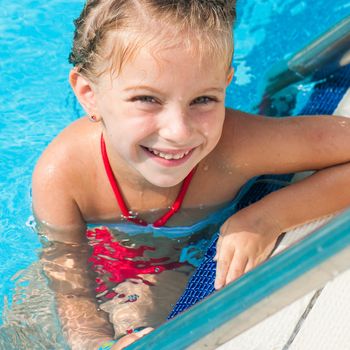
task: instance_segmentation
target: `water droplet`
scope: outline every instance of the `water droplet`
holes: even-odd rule
[[[128,297],[128,301],[133,302],[138,301],[136,300],[140,297],[136,294],[132,294],[134,295],[129,295]]]
[[[129,218],[137,218],[138,214],[137,212],[134,212],[130,210],[129,213]]]

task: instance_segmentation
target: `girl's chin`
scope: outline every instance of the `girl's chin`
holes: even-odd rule
[[[157,174],[155,173],[153,176],[150,174],[151,175],[144,178],[153,185],[159,187],[165,188],[169,188],[177,185],[183,181],[187,174],[184,176],[179,177],[170,175],[168,176]]]
[[[157,187],[169,188],[177,185],[183,181],[192,169],[188,169],[184,167],[181,169],[177,169],[176,172],[174,168],[170,171],[163,171],[155,169],[151,169],[146,164],[146,167],[139,168],[139,172],[143,177],[147,181],[153,185]]]

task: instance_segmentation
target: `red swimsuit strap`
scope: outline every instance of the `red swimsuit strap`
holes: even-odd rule
[[[112,171],[107,153],[104,138],[102,133],[100,141],[101,146],[101,152],[106,173],[122,214],[127,220],[143,226],[147,226],[149,224],[147,222],[141,219],[133,217],[126,205],[122,195],[119,188],[118,183]],[[153,223],[153,227],[159,227],[164,226],[169,219],[180,209],[188,188],[196,169],[195,167],[186,177],[183,182],[179,193],[177,197],[168,212],[167,212],[160,218]]]

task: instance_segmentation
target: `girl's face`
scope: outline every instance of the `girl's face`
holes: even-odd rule
[[[97,112],[102,117],[105,129],[105,136],[111,163],[116,165],[126,174],[137,177],[141,182],[145,179],[152,184],[161,187],[171,187],[181,182],[186,176],[217,144],[221,136],[225,113],[224,100],[226,87],[232,77],[232,73],[228,75],[223,63],[213,59],[209,55],[203,59],[201,65],[195,54],[179,47],[174,47],[156,51],[146,48],[141,49],[131,61],[126,62],[117,77],[113,78],[107,74],[101,77],[95,90],[95,97]]]

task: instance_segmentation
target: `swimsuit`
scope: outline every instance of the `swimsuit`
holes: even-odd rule
[[[120,209],[123,215],[127,220],[135,223],[142,226],[146,226],[149,224],[147,222],[141,219],[132,216],[126,205],[121,193],[116,179],[111,168],[107,153],[103,135],[102,133],[100,142],[101,148],[101,152],[106,173]],[[179,210],[183,201],[190,183],[195,172],[196,168],[194,168],[186,177],[184,180],[179,193],[177,197],[169,210],[162,217],[155,221],[152,225],[155,227],[159,227],[164,226],[169,219]]]
[[[116,294],[107,287],[109,281],[112,284],[119,284],[129,279],[135,278],[139,278],[147,283],[141,276],[145,274],[158,274],[165,270],[173,270],[183,265],[183,262],[175,261],[168,256],[145,258],[157,249],[153,246],[145,243],[138,247],[129,246],[119,237],[119,242],[112,231],[106,227],[99,225],[99,227],[87,230],[87,236],[92,247],[93,251],[89,261],[92,265],[93,270],[98,274],[96,279],[97,285],[96,292],[105,299],[112,299]],[[182,203],[191,180],[195,172],[195,168],[190,172],[184,180],[178,195],[170,209],[160,219],[156,220],[153,224],[149,224],[144,220],[131,216],[120,191],[118,184],[110,165],[103,136],[101,135],[100,143],[103,162],[106,173],[113,191],[123,215],[130,223],[124,223],[124,225],[138,227],[133,231],[140,234],[139,228],[146,228],[146,236],[150,236],[149,226],[155,229],[165,225],[168,220],[180,209]],[[124,233],[128,231],[118,227],[117,230]],[[134,241],[138,241],[135,236]],[[143,259],[142,263],[138,260]],[[108,276],[106,281],[106,272]],[[104,275],[104,279],[100,277]]]
[[[190,275],[206,250],[214,234],[223,222],[235,211],[238,199],[246,193],[246,186],[240,192],[235,201],[219,211],[211,214],[202,220],[191,225],[186,226],[168,227],[164,226],[168,219],[179,210],[195,170],[191,171],[182,184],[179,194],[168,212],[152,224],[140,219],[131,216],[122,196],[109,162],[103,137],[101,135],[101,152],[106,173],[121,211],[127,222],[119,222],[107,225],[88,225],[87,235],[92,251],[89,261],[92,269],[96,274],[96,297],[101,308],[108,313],[110,318],[113,322],[116,334],[120,335],[132,332],[135,328],[147,326],[156,327],[165,320],[172,307],[184,289]]]

